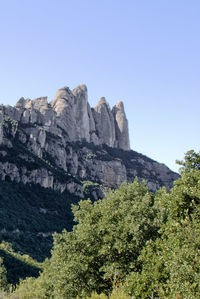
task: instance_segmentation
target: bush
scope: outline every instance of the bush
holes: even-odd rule
[[[101,293],[109,293],[112,289],[113,281],[123,281],[127,274],[139,267],[138,258],[146,241],[153,237],[157,230],[153,221],[155,214],[153,206],[153,195],[148,190],[147,186],[144,182],[140,183],[136,180],[131,184],[122,184],[119,190],[110,192],[105,199],[97,201],[93,205],[90,200],[80,202],[78,206],[73,206],[74,217],[77,223],[74,227],[72,232],[63,231],[62,234],[54,234],[54,248],[52,252],[52,256],[48,264],[44,267],[44,271],[37,281],[39,290],[44,281],[49,282],[48,289],[51,292],[47,294],[55,298],[74,298],[79,295],[83,297],[88,296],[94,291]]]

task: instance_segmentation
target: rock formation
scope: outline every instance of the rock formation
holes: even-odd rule
[[[93,111],[93,115],[96,126],[96,131],[98,138],[99,136],[99,141],[101,144],[105,144],[111,147],[115,147],[116,145],[116,138],[115,125],[113,115],[110,109],[109,105],[106,101],[104,97],[102,97],[99,101],[98,105],[91,111]]]
[[[66,86],[57,92],[56,96],[50,104],[53,109],[56,113],[56,124],[63,129],[68,136],[70,141],[79,141],[83,140],[94,143],[96,145],[105,144],[112,147],[121,148],[126,150],[130,150],[128,128],[128,124],[122,103],[119,105],[117,104],[112,112],[105,98],[101,98],[97,106],[92,110],[88,102],[87,87],[84,85],[80,85],[71,92]]]
[[[113,107],[112,111],[114,118],[115,122],[116,142],[116,147],[121,148],[125,150],[130,150],[129,134],[128,127],[128,122],[125,114],[123,102],[120,102],[120,101]]]
[[[156,162],[142,155],[130,150],[128,126],[123,103],[119,101],[111,110],[105,98],[101,98],[97,106],[91,108],[88,102],[87,87],[83,84],[71,91],[67,86],[59,89],[54,99],[48,104],[46,96],[33,100],[21,98],[14,107],[0,105],[0,173],[3,180],[9,179],[17,182],[30,183],[37,183],[44,187],[48,187],[62,191],[66,189],[83,197],[88,180],[94,182],[89,184],[91,190],[92,183],[94,188],[93,197],[101,196],[105,188],[118,188],[123,181],[131,182],[137,175],[139,179],[146,179],[151,190],[155,190],[163,185],[170,188],[174,179],[179,177],[164,165]]]

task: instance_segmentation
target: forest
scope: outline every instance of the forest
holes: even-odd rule
[[[136,178],[131,184],[123,183],[118,190],[111,190],[104,199],[93,202],[89,199],[72,205],[74,218],[73,230],[64,230],[53,235],[53,246],[50,256],[43,262],[36,261],[27,254],[23,255],[13,249],[10,243],[3,241],[0,245],[0,280],[1,298],[36,298],[40,299],[47,298],[91,298],[95,299],[118,298],[124,299],[129,298],[200,298],[200,169],[200,154],[192,150],[187,152],[183,161],[176,161],[180,166],[180,178],[174,182],[174,187],[168,192],[164,187],[155,192],[150,192],[145,181],[140,181]],[[16,279],[17,270],[24,272],[18,283]]]

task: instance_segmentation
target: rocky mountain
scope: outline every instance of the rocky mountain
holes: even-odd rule
[[[73,225],[73,217],[71,211],[71,204],[76,204],[81,199],[85,199],[89,197],[93,200],[103,197],[109,188],[118,188],[122,182],[132,182],[137,175],[139,180],[146,179],[150,190],[154,191],[161,186],[165,186],[169,189],[178,175],[165,166],[149,158],[130,149],[128,123],[125,113],[123,103],[119,101],[111,110],[105,98],[101,98],[97,106],[91,108],[88,102],[87,89],[85,85],[80,85],[72,91],[66,87],[59,89],[54,99],[48,104],[46,96],[33,100],[21,98],[14,107],[0,105],[0,242],[5,241],[11,242],[15,250],[28,254],[40,261],[49,255],[52,244],[52,233],[59,232],[64,228],[70,230]]]
[[[43,187],[61,191],[67,190],[83,198],[87,189],[93,190],[93,198],[102,197],[108,188],[118,188],[123,181],[130,182],[136,177],[147,180],[149,188],[154,191],[161,186],[165,186],[169,189],[178,175],[165,166],[141,154],[130,150],[128,124],[123,103],[119,101],[111,110],[106,99],[102,97],[94,108],[91,108],[88,102],[87,87],[83,84],[71,91],[68,87],[59,89],[54,99],[48,104],[46,96],[33,100],[21,98],[14,107],[1,105],[0,110],[0,172],[2,180],[9,180],[17,182],[39,184]]]

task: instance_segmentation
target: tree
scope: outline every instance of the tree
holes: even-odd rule
[[[191,151],[186,154],[185,159],[182,163],[181,176],[169,193],[163,188],[154,194],[149,192],[145,182],[139,183],[137,179],[131,184],[122,184],[119,190],[109,192],[105,199],[93,203],[89,200],[80,202],[78,206],[73,206],[74,219],[77,223],[71,232],[64,231],[60,234],[54,234],[54,246],[51,259],[45,261],[44,270],[38,279],[29,279],[20,286],[18,292],[20,298],[76,298],[76,296],[83,298],[91,295],[105,297],[102,293],[111,293],[113,284],[123,283],[125,285],[120,290],[125,291],[134,298],[200,298],[200,184],[200,154]]]
[[[156,221],[161,224],[160,235],[155,241],[151,240],[147,243],[138,259],[141,261],[142,267],[141,272],[134,272],[126,279],[126,288],[129,293],[137,298],[157,297],[160,298],[175,298],[175,296],[182,298],[199,298],[200,296],[200,238],[200,207],[199,203],[200,199],[200,155],[191,150],[185,157],[185,161],[179,162],[183,166],[181,170],[181,178],[176,181],[174,187],[169,194],[159,191],[155,199],[155,206],[158,210]]]
[[[126,288],[129,294],[138,298],[158,297],[159,298],[179,298],[192,298],[190,299],[200,298],[200,287],[199,283],[200,279],[200,227],[199,223],[200,217],[199,209],[198,212],[194,213],[191,218],[187,218],[178,222],[173,221],[168,223],[160,238],[155,241],[149,241],[143,250],[139,258],[142,264],[142,272],[134,272],[126,279]]]
[[[99,293],[104,292],[108,292],[112,289],[113,281],[123,281],[128,273],[139,268],[138,257],[147,240],[151,239],[156,233],[157,229],[153,221],[155,216],[155,212],[153,206],[153,194],[149,192],[145,182],[139,183],[137,179],[131,184],[122,184],[119,190],[115,191],[110,191],[106,198],[98,201],[92,204],[90,200],[80,202],[78,206],[73,206],[74,217],[77,223],[74,227],[72,233],[65,230],[60,234],[54,234],[54,247],[51,258],[40,278],[36,280],[39,284],[38,288],[41,288],[41,283],[45,281],[49,282],[48,290],[50,290],[49,297],[58,298],[74,298],[78,295],[83,298],[84,296],[89,295],[94,291]]]
[[[3,264],[3,260],[4,259],[0,258],[0,290],[5,290],[7,286],[7,279],[6,275],[7,273],[5,268]]]

